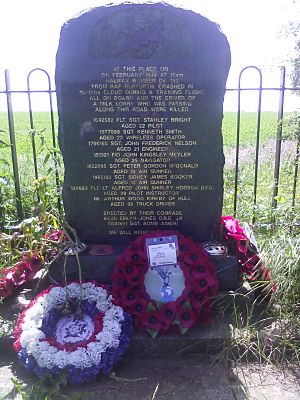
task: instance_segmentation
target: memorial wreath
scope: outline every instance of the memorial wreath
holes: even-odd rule
[[[89,281],[81,284],[73,282],[65,286],[53,286],[44,291],[36,297],[19,317],[14,333],[15,338],[14,347],[18,354],[18,358],[26,369],[41,377],[48,373],[56,377],[65,369],[68,374],[68,383],[81,383],[95,379],[99,373],[109,374],[114,366],[120,359],[129,346],[132,330],[131,317],[112,301],[112,297],[105,288]]]
[[[218,285],[214,264],[210,260],[208,255],[199,244],[177,232],[169,231],[156,231],[139,236],[129,245],[119,257],[114,269],[112,280],[112,289],[117,303],[133,316],[134,326],[146,329],[154,337],[160,332],[167,332],[176,327],[183,333],[197,323],[209,323],[211,316],[211,302],[217,291]],[[176,234],[178,241],[177,261],[184,278],[184,287],[181,294],[173,301],[161,301],[153,300],[145,288],[145,277],[149,268],[148,263],[146,243],[147,238],[163,237]]]
[[[240,227],[238,220],[231,216],[221,216],[221,223],[223,227],[223,240],[227,245],[233,254],[237,255],[245,279],[250,283],[258,282],[261,288],[265,288],[267,295],[275,291],[275,284],[271,277],[270,273],[261,259],[258,250],[255,240],[254,242],[246,233],[244,229]]]

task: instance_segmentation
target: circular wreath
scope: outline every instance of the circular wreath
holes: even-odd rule
[[[32,301],[24,312],[19,317],[14,333],[15,338],[14,347],[18,354],[18,358],[26,369],[33,372],[39,377],[49,373],[55,377],[59,375],[63,370],[67,370],[67,378],[69,383],[81,383],[95,379],[99,373],[109,374],[129,346],[132,330],[131,317],[120,307],[113,304],[112,297],[106,289],[91,282],[85,283],[71,283],[64,287],[60,286],[53,286],[44,291]]]
[[[166,332],[176,327],[183,333],[197,323],[210,323],[211,314],[210,305],[212,299],[217,292],[218,286],[214,265],[207,254],[199,244],[177,232],[169,231],[155,231],[140,236],[128,246],[118,259],[112,277],[112,288],[117,303],[132,315],[135,327],[144,327],[154,337],[160,332]],[[163,302],[153,300],[146,291],[145,282],[145,276],[148,270],[147,252],[145,239],[165,236],[176,235],[178,240],[178,249],[177,260],[184,277],[184,288],[180,296],[175,301]]]

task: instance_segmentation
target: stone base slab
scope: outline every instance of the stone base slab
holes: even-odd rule
[[[125,248],[123,247],[109,247],[106,253],[108,253],[110,248],[112,250],[112,254],[105,254],[101,255],[97,254],[97,249],[94,245],[89,251],[89,249],[84,253],[79,255],[82,277],[83,280],[95,280],[105,284],[112,284],[111,278],[113,270],[119,256]],[[216,271],[219,283],[219,291],[230,290],[237,290],[242,284],[241,268],[236,257],[232,255],[228,255],[226,258],[210,257],[216,266]],[[50,267],[49,274],[52,283],[59,283],[64,281],[64,271],[65,257],[67,257],[66,264],[66,281],[79,280],[79,271],[77,259],[74,255],[71,255],[62,257]]]

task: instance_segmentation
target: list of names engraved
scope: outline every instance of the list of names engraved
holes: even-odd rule
[[[70,187],[71,192],[84,191],[92,198],[94,203],[101,203],[102,221],[110,236],[121,234],[139,234],[150,228],[177,229],[184,217],[184,209],[188,207],[195,193],[201,193],[214,190],[213,184],[206,182],[200,182],[199,145],[196,135],[191,135],[195,113],[193,108],[205,94],[204,90],[195,87],[181,71],[172,70],[167,66],[114,66],[109,72],[99,73],[99,81],[91,83],[79,90],[80,101],[85,103],[92,111],[93,119],[92,123],[96,127],[97,137],[92,139],[87,138],[83,150],[89,157],[85,168],[93,184],[79,183]]]

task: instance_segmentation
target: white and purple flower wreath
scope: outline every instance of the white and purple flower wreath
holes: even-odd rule
[[[132,330],[131,318],[122,308],[113,304],[111,295],[103,287],[91,282],[85,283],[71,283],[64,287],[60,286],[52,286],[36,297],[19,317],[14,333],[15,338],[14,347],[18,354],[19,359],[26,369],[33,372],[39,377],[49,373],[56,377],[65,369],[68,373],[68,383],[81,383],[95,379],[99,373],[109,374],[114,366],[121,358],[123,354],[129,347]]]

